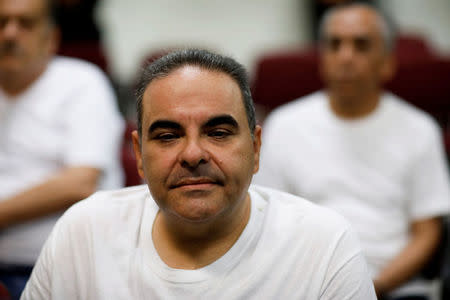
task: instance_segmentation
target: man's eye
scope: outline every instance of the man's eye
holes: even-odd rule
[[[355,45],[355,49],[359,52],[367,52],[370,48],[371,44],[369,40],[364,38],[358,38],[360,39],[356,39],[354,43]]]
[[[155,139],[158,140],[165,142],[174,140],[179,137],[178,136],[177,134],[169,133],[163,133],[156,136]]]
[[[0,28],[2,29],[6,26],[9,21],[8,18],[4,17],[0,17]]]
[[[19,23],[21,27],[27,30],[29,30],[33,29],[38,22],[39,21],[35,18],[28,17],[24,17],[19,19]]]
[[[341,40],[337,38],[330,38],[326,40],[326,45],[328,49],[328,50],[335,51],[337,51],[339,48],[341,44]]]
[[[222,139],[227,137],[231,135],[231,132],[230,132],[226,130],[221,129],[219,130],[213,130],[208,133],[208,136],[218,139]]]

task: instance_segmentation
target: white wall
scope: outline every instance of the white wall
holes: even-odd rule
[[[419,33],[434,47],[437,52],[449,55],[450,53],[450,0],[382,0],[381,3],[392,16],[397,24],[403,31]]]
[[[308,43],[309,31],[309,14],[306,0],[103,0],[97,12],[99,23],[103,26],[106,50],[110,61],[113,76],[122,83],[128,83],[132,79],[145,56],[154,51],[179,46],[200,46],[210,48],[235,57],[252,71],[256,57],[267,50],[298,46]],[[424,34],[439,52],[450,54],[450,0],[380,0],[381,5],[391,14],[402,31],[417,32]]]
[[[268,49],[294,46],[305,40],[309,22],[300,1],[296,0],[130,0],[103,0],[98,12],[99,20],[103,27],[105,35],[105,44],[111,64],[113,74],[118,80],[125,82],[129,81],[135,73],[144,56],[153,51],[176,46],[200,46],[216,50],[234,57],[249,68],[258,54]]]

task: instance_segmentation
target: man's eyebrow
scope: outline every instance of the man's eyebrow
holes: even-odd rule
[[[210,118],[208,121],[206,121],[203,126],[204,127],[214,127],[220,125],[230,125],[236,128],[240,127],[239,126],[237,121],[230,115],[221,115]]]
[[[181,125],[173,121],[167,120],[158,120],[154,122],[153,122],[149,128],[148,132],[151,133],[158,129],[174,129],[178,130],[181,129]]]

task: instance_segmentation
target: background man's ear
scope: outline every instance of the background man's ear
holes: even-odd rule
[[[253,173],[255,174],[259,169],[260,152],[261,146],[261,137],[262,129],[260,125],[256,125],[256,127],[254,133],[254,138],[253,142],[254,150],[254,160],[255,158],[254,164],[254,168]]]
[[[49,37],[48,35],[49,41],[48,52],[50,56],[52,56],[56,54],[58,52],[61,40],[61,32],[58,26],[52,26],[52,27],[50,30]]]
[[[380,72],[380,78],[382,83],[384,83],[391,80],[395,75],[397,68],[397,62],[394,54],[391,54],[386,57],[385,61],[382,66]]]
[[[143,168],[142,157],[140,141],[139,135],[136,129],[132,132],[132,136],[133,148],[135,154],[136,160],[136,164],[138,172],[140,177],[145,181],[145,177]]]

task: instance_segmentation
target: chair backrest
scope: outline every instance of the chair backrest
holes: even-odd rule
[[[398,60],[405,62],[431,58],[435,56],[433,52],[429,47],[426,41],[422,37],[410,34],[406,35],[404,34],[397,37],[396,42],[395,53]]]
[[[81,41],[79,42],[74,42],[63,44],[59,47],[58,54],[60,55],[82,59],[90,62],[97,65],[99,67],[108,75],[108,62],[102,46],[99,41]]]
[[[396,76],[390,82],[386,84],[386,88],[409,102],[431,114],[438,122],[443,129],[447,129],[449,125],[450,107],[450,59],[439,58],[417,60],[406,63],[400,62]]]
[[[256,70],[252,86],[252,92],[255,103],[271,110],[287,102],[306,95],[320,89],[323,85],[318,72],[318,57],[317,52],[313,47],[305,50],[295,50],[271,53],[262,57],[257,63]]]
[[[133,149],[131,134],[136,128],[136,125],[132,122],[128,121],[126,124],[126,128],[124,133],[124,137],[122,147],[121,155],[122,165],[125,175],[125,186],[130,186],[142,184],[142,180],[139,175],[137,170],[136,161],[135,155]]]
[[[440,277],[441,281],[441,299],[444,300],[450,299],[450,217],[446,217],[445,219],[444,217],[444,225],[446,228],[447,238],[445,246],[443,250],[444,255],[443,260],[441,263],[440,271],[441,271]]]
[[[11,296],[8,290],[5,285],[1,282],[0,283],[0,300],[11,300]]]
[[[394,78],[385,85],[386,88],[414,105],[428,112],[437,120],[443,131],[448,154],[450,159],[450,58],[438,57],[431,52],[424,41],[417,38],[404,37],[399,39],[396,49],[396,53],[398,64],[398,69]],[[252,84],[252,91],[255,104],[262,106],[266,113],[278,106],[323,88],[323,84],[320,78],[318,68],[318,52],[313,48],[304,49],[269,53],[263,56],[257,61],[255,75]]]

